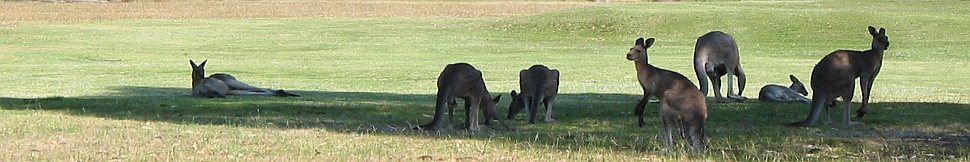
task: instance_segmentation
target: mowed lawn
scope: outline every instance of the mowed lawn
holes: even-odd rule
[[[899,160],[970,161],[970,91],[967,62],[970,54],[970,1],[770,1],[658,3],[648,2],[620,2],[608,3],[545,1],[514,2],[504,1],[445,2],[423,1],[275,1],[211,2],[175,1],[169,2],[75,3],[0,2],[0,91],[0,161],[659,161],[672,160],[725,161],[886,161]],[[647,104],[647,125],[638,128],[632,110],[643,93],[636,81],[633,63],[624,58],[637,37],[658,39],[649,52],[650,64],[681,73],[697,84],[691,65],[695,38],[715,29],[736,37],[748,81],[742,95],[753,99],[742,103],[710,103],[707,131],[708,149],[700,153],[668,152],[663,149],[658,104]],[[527,124],[523,115],[509,122],[516,131],[489,126],[480,131],[446,130],[432,132],[409,129],[432,120],[436,79],[445,65],[464,61],[480,69],[493,96],[503,95],[497,111],[504,117],[509,101],[509,91],[518,89],[518,72],[538,63],[562,71],[560,93],[555,105],[556,123]],[[890,45],[873,88],[869,111],[861,126],[821,125],[809,128],[790,128],[786,124],[804,119],[810,106],[804,103],[763,103],[756,100],[759,87],[768,84],[790,85],[787,75],[792,74],[809,84],[812,66],[825,55],[837,49],[868,50],[871,44],[866,26],[886,27]],[[190,60],[208,60],[207,73],[228,73],[252,85],[290,91],[303,96],[294,98],[243,96],[214,99],[190,97]],[[837,107],[830,112],[837,124],[843,108]],[[857,89],[855,108],[862,99]],[[463,119],[463,109],[455,114]],[[686,149],[680,140],[678,150]]]

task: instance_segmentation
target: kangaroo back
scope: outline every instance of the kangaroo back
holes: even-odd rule
[[[538,116],[538,108],[540,104],[544,104],[546,108],[546,115],[545,122],[553,122],[552,113],[553,104],[558,91],[559,71],[547,67],[542,65],[533,65],[528,69],[520,71],[520,88],[523,93],[515,94],[513,90],[513,100],[510,104],[508,118],[511,119],[516,115],[524,108],[528,108],[527,119],[530,123],[534,124]]]
[[[455,99],[464,99],[468,114],[465,123],[467,129],[472,130],[478,130],[478,108],[484,109],[487,118],[498,120],[501,125],[508,129],[512,129],[500,118],[495,110],[495,105],[501,96],[491,99],[488,91],[482,78],[482,73],[467,63],[448,64],[438,78],[437,85],[438,89],[435,107],[435,114],[431,123],[416,127],[415,129],[434,130],[438,130],[444,119],[444,115],[450,108]]]
[[[643,123],[643,110],[650,97],[655,97],[659,99],[661,108],[660,111],[666,133],[663,135],[665,144],[669,150],[673,150],[673,129],[679,129],[679,134],[689,142],[692,149],[697,150],[702,150],[705,146],[704,132],[707,116],[707,112],[708,106],[704,95],[692,82],[680,73],[655,67],[647,63],[648,58],[647,54],[647,50],[654,42],[653,38],[645,40],[642,38],[636,40],[636,44],[627,54],[627,59],[635,62],[638,79],[644,91],[644,95],[636,107],[634,113],[639,116],[639,123],[642,128]]]
[[[718,102],[724,102],[743,101],[747,99],[741,95],[745,87],[746,81],[746,76],[740,64],[739,50],[734,38],[730,35],[720,31],[712,31],[698,38],[695,45],[694,58],[694,69],[698,79],[700,91],[706,96],[708,92],[709,79],[713,84],[711,84],[714,90],[715,100]],[[725,98],[720,94],[721,81],[720,77],[727,74],[728,82],[728,90]],[[734,94],[733,79],[736,75],[738,79],[738,93]]]
[[[759,94],[759,100],[763,102],[811,102],[811,100],[802,95],[807,95],[807,91],[802,83],[794,76],[790,74],[790,80],[793,82],[791,86],[787,87],[782,86],[773,84],[766,85],[760,89]]]
[[[299,95],[280,90],[275,90],[267,88],[261,88],[249,85],[236,79],[235,77],[228,74],[217,73],[205,78],[204,66],[207,62],[207,60],[198,65],[195,64],[194,61],[190,60],[193,70],[192,79],[193,77],[193,95],[198,96],[211,98],[216,97],[224,97],[227,95],[269,95],[285,97],[292,96],[298,97]]]
[[[843,124],[847,125],[852,124],[850,116],[851,112],[851,101],[854,94],[853,85],[856,78],[861,78],[859,82],[863,99],[861,105],[857,111],[857,117],[860,118],[866,114],[866,108],[869,102],[870,93],[874,79],[878,74],[881,68],[884,51],[888,49],[889,43],[885,28],[881,28],[877,31],[874,27],[868,26],[869,33],[872,37],[871,49],[866,51],[838,50],[830,53],[821,59],[815,66],[812,72],[811,87],[813,91],[812,107],[809,114],[806,119],[801,121],[790,124],[789,126],[809,127],[814,125],[820,115],[827,114],[827,107],[833,107],[835,98],[842,98],[843,111]],[[825,108],[825,112],[821,111]]]

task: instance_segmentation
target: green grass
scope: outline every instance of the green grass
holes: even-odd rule
[[[967,66],[970,3],[959,1],[795,1],[789,2],[629,3],[609,3],[532,15],[454,18],[422,17],[232,19],[145,19],[58,23],[54,22],[22,23],[0,27],[0,87],[0,142],[2,161],[149,161],[416,161],[421,159],[491,161],[636,161],[685,160],[738,161],[809,161],[970,160],[968,114],[970,107]],[[660,121],[656,111],[648,111],[647,127],[639,128],[631,111],[641,95],[632,63],[623,57],[637,37],[655,37],[658,41],[650,50],[650,64],[682,73],[696,83],[691,67],[691,54],[695,38],[713,29],[733,34],[741,46],[742,62],[749,79],[743,95],[754,98],[762,84],[788,84],[786,75],[793,74],[809,83],[812,66],[824,55],[836,49],[866,50],[871,40],[865,26],[885,27],[891,42],[882,70],[875,82],[869,113],[858,128],[833,125],[791,129],[785,124],[804,119],[809,105],[750,102],[711,105],[707,130],[709,151],[695,155],[662,152]],[[482,71],[493,96],[518,88],[517,72],[537,63],[562,71],[560,94],[556,106],[557,123],[530,125],[520,120],[510,122],[519,130],[486,129],[482,131],[412,131],[408,128],[431,121],[436,77],[447,63],[468,62]],[[208,73],[227,72],[252,85],[288,90],[304,96],[297,98],[234,96],[224,99],[190,98],[189,60],[208,60]],[[503,114],[508,103],[507,93],[498,110]],[[656,110],[657,104],[649,104],[647,110]]]

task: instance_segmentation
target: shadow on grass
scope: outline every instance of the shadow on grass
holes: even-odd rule
[[[452,130],[434,133],[409,129],[431,121],[434,96],[430,94],[403,94],[368,92],[336,92],[292,91],[304,97],[233,96],[219,99],[209,99],[189,96],[189,88],[143,87],[114,87],[115,92],[97,96],[75,97],[16,98],[0,98],[0,106],[6,110],[37,110],[61,112],[73,115],[115,119],[188,124],[284,129],[325,129],[336,132],[363,133],[436,137],[498,138],[513,141],[526,141],[544,144],[560,149],[575,149],[588,146],[652,151],[660,150],[662,146],[660,140],[661,124],[656,103],[647,104],[647,126],[641,128],[636,126],[636,118],[632,113],[633,107],[642,96],[630,94],[605,94],[587,93],[558,95],[554,112],[557,123],[528,124],[522,120],[524,115],[520,114],[517,120],[509,121],[518,131],[506,131],[500,127],[488,128],[478,132]],[[787,128],[786,124],[803,119],[808,111],[808,103],[765,103],[749,101],[744,103],[710,104],[707,134],[710,140],[742,140],[759,139],[773,131],[780,136],[790,135],[794,132],[824,132],[830,130],[821,125],[806,131],[801,128]],[[865,119],[852,119],[865,122],[870,126],[895,127],[915,127],[928,125],[944,127],[966,127],[970,109],[967,104],[944,103],[887,102],[883,103],[872,103],[870,112]],[[508,95],[504,94],[503,100],[497,107],[502,118],[507,113]],[[855,135],[822,133],[822,137],[842,137]],[[455,111],[458,122],[463,121],[464,111],[459,109]],[[782,142],[787,137],[770,137]],[[833,117],[840,108],[832,110]],[[961,148],[965,142],[954,145]]]

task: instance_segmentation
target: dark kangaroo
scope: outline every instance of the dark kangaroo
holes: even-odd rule
[[[853,123],[850,121],[851,107],[851,101],[853,97],[855,78],[860,78],[860,83],[863,100],[861,105],[857,111],[857,117],[861,118],[867,113],[865,109],[867,107],[873,82],[880,70],[884,53],[884,51],[888,49],[889,43],[885,28],[881,28],[877,31],[874,27],[869,26],[868,29],[873,38],[870,50],[864,51],[838,50],[827,55],[819,61],[814,68],[812,73],[811,86],[813,90],[813,98],[809,115],[805,120],[789,124],[793,126],[808,127],[813,126],[820,115],[824,115],[828,118],[828,107],[835,107],[835,98],[841,97],[844,108],[843,119],[843,124],[848,125]]]
[[[453,113],[453,108],[458,106],[455,100],[459,98],[465,100],[466,116],[465,128],[469,130],[479,130],[478,120],[479,116],[478,113],[480,108],[484,110],[486,118],[486,124],[492,119],[498,120],[501,125],[510,130],[512,129],[498,116],[495,106],[501,97],[501,94],[492,100],[483,80],[481,71],[466,63],[448,64],[438,77],[437,84],[438,89],[435,107],[435,114],[431,123],[416,127],[416,129],[431,130],[436,130],[440,127],[446,111]]]
[[[793,75],[789,75],[790,79],[793,83],[789,87],[785,87],[780,85],[772,84],[766,85],[760,89],[759,94],[759,100],[763,102],[803,102],[810,103],[811,99],[805,97],[802,95],[807,95],[808,93],[803,84]]]
[[[204,66],[206,65],[207,60],[198,65],[191,60],[189,61],[193,69],[192,78],[192,95],[195,96],[211,98],[219,97],[220,98],[229,95],[268,95],[284,97],[292,96],[299,97],[299,95],[286,92],[283,90],[275,90],[267,88],[261,88],[252,86],[238,80],[234,77],[228,74],[218,73],[205,78]]]
[[[734,38],[732,36],[720,31],[712,31],[698,38],[695,45],[694,58],[694,68],[699,82],[700,90],[705,96],[708,94],[708,78],[712,83],[716,102],[724,102],[743,101],[748,99],[741,95],[745,87],[746,80],[746,76],[740,65],[739,50]],[[720,92],[721,85],[721,81],[720,77],[727,75],[728,84],[727,95],[728,98],[723,98]],[[733,90],[733,77],[737,75],[739,89],[736,95]]]
[[[669,70],[658,68],[648,64],[648,57],[647,50],[654,42],[654,38],[650,38],[646,40],[639,38],[627,54],[627,59],[635,62],[638,80],[644,91],[644,95],[635,108],[634,112],[639,118],[639,125],[641,128],[644,124],[644,109],[646,104],[651,96],[657,97],[660,101],[661,110],[660,110],[666,132],[664,135],[664,141],[668,151],[673,149],[672,135],[674,127],[679,129],[681,137],[686,139],[690,144],[693,149],[703,149],[704,145],[704,132],[707,115],[707,110],[708,106],[705,97],[702,92],[697,89],[694,84],[681,74]]]
[[[552,113],[554,101],[558,92],[559,80],[559,71],[542,65],[533,65],[528,69],[520,71],[520,87],[521,93],[517,93],[513,90],[511,93],[512,101],[509,106],[508,119],[513,119],[522,109],[527,107],[529,110],[527,113],[527,119],[530,123],[535,124],[539,105],[544,104],[546,109],[545,122],[551,122],[555,121],[552,117]]]

